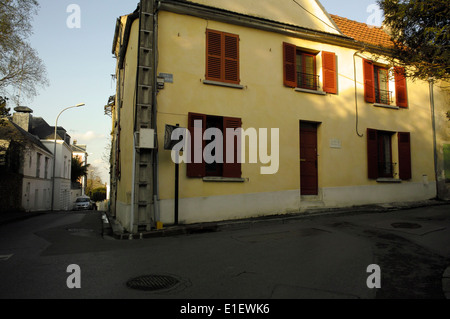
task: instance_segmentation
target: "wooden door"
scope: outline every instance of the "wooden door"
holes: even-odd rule
[[[317,157],[318,159],[317,150],[317,123],[303,122],[303,120],[300,124],[300,189],[301,195],[318,195],[318,168]]]

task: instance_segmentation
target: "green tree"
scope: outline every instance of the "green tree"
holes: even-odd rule
[[[84,164],[79,156],[77,156],[72,158],[71,165],[71,179],[72,183],[79,182],[80,178],[87,175],[88,169],[90,165],[91,164]]]
[[[46,68],[36,52],[27,41],[32,32],[32,24],[33,17],[37,12],[39,5],[36,0],[0,0],[0,93],[7,94],[9,89],[13,89],[30,98],[37,95],[37,87],[49,85],[46,75]]]
[[[96,202],[102,201],[106,199],[106,188],[104,187],[97,187],[99,188],[94,188],[90,193],[90,199]]]
[[[408,76],[415,78],[426,80],[432,77],[435,79],[450,80],[450,55],[449,51],[450,39],[450,6],[448,0],[377,0],[378,3],[384,12],[385,18],[384,23],[388,29],[393,40],[394,44],[392,55],[392,62],[397,65],[405,67]]]
[[[9,99],[3,96],[0,96],[0,118],[3,117],[10,116],[10,108],[7,108],[7,100]]]

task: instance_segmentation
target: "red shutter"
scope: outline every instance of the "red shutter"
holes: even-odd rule
[[[394,67],[395,85],[396,105],[400,107],[406,108],[408,107],[406,81],[405,74],[405,72],[404,68],[398,67]]]
[[[222,45],[222,33],[217,31],[207,30],[206,33],[206,80],[221,81],[223,77],[222,55],[224,51]]]
[[[230,128],[234,129],[242,127],[242,123],[240,118],[224,117],[223,120],[224,144],[224,156],[223,173],[223,177],[230,177],[241,178],[241,138],[240,134],[234,137],[234,150],[229,150],[226,148],[227,144],[227,138],[226,129]],[[232,151],[234,156],[233,157],[233,163],[227,163],[227,152],[229,152]]]
[[[322,55],[323,75],[323,87],[325,92],[330,93],[337,94],[337,79],[336,62],[336,58],[335,53],[322,51]]]
[[[291,44],[285,43],[283,43],[283,64],[284,84],[285,86],[294,88],[297,86],[296,73],[296,46]]]
[[[370,61],[364,59],[363,62],[364,85],[364,91],[365,101],[371,103],[375,103],[375,95],[374,76],[374,72],[373,63]]]
[[[403,180],[408,180],[412,178],[411,159],[410,132],[398,132],[398,139],[399,173],[399,178]]]
[[[230,83],[239,84],[240,81],[239,76],[239,35],[227,34],[225,32],[224,37],[224,81]]]
[[[205,130],[206,126],[206,115],[193,113],[188,113],[188,129],[190,133],[191,138],[190,139],[190,145],[188,146],[190,149],[190,163],[187,163],[187,177],[205,177],[205,163],[203,159],[203,151],[204,147],[203,134]],[[195,139],[194,132],[194,120],[202,120],[202,134],[201,138],[202,142],[199,146],[194,144]],[[201,157],[202,159],[201,163],[194,163],[194,151],[201,152]]]
[[[368,168],[368,178],[371,179],[377,179],[378,177],[378,145],[377,130],[367,128],[367,146]]]

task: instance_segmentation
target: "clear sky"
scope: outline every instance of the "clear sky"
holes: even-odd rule
[[[104,106],[110,96],[115,94],[115,84],[111,76],[115,71],[116,60],[112,57],[111,51],[116,19],[120,16],[133,12],[139,0],[39,0],[40,10],[34,21],[34,33],[31,39],[32,47],[37,50],[47,69],[50,86],[39,90],[39,95],[32,100],[21,103],[32,108],[35,116],[43,117],[50,125],[55,125],[57,114],[66,107],[81,103],[87,103],[84,107],[66,110],[59,118],[57,126],[63,126],[71,136],[72,140],[77,140],[79,144],[86,144],[89,155],[88,162],[97,168],[104,183],[109,181],[109,166],[101,159],[110,140],[111,119],[104,114]],[[373,19],[375,0],[321,0],[322,4],[328,12],[369,24],[377,24]],[[71,4],[76,4],[80,10],[80,27],[68,28],[67,20],[74,22],[71,18],[75,11],[66,12]],[[290,1],[288,0],[272,0],[276,1]]]

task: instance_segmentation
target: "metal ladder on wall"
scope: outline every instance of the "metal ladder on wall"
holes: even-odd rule
[[[153,41],[154,37],[154,0],[140,0],[140,7],[139,30],[139,43],[136,96],[135,132],[139,134],[135,138],[138,144],[141,129],[147,129],[152,128],[152,117],[154,81],[154,45]],[[134,212],[133,233],[144,231],[149,231],[154,225],[154,217],[152,213],[153,201],[153,150],[141,148],[136,144],[134,168],[135,167],[134,203]]]

